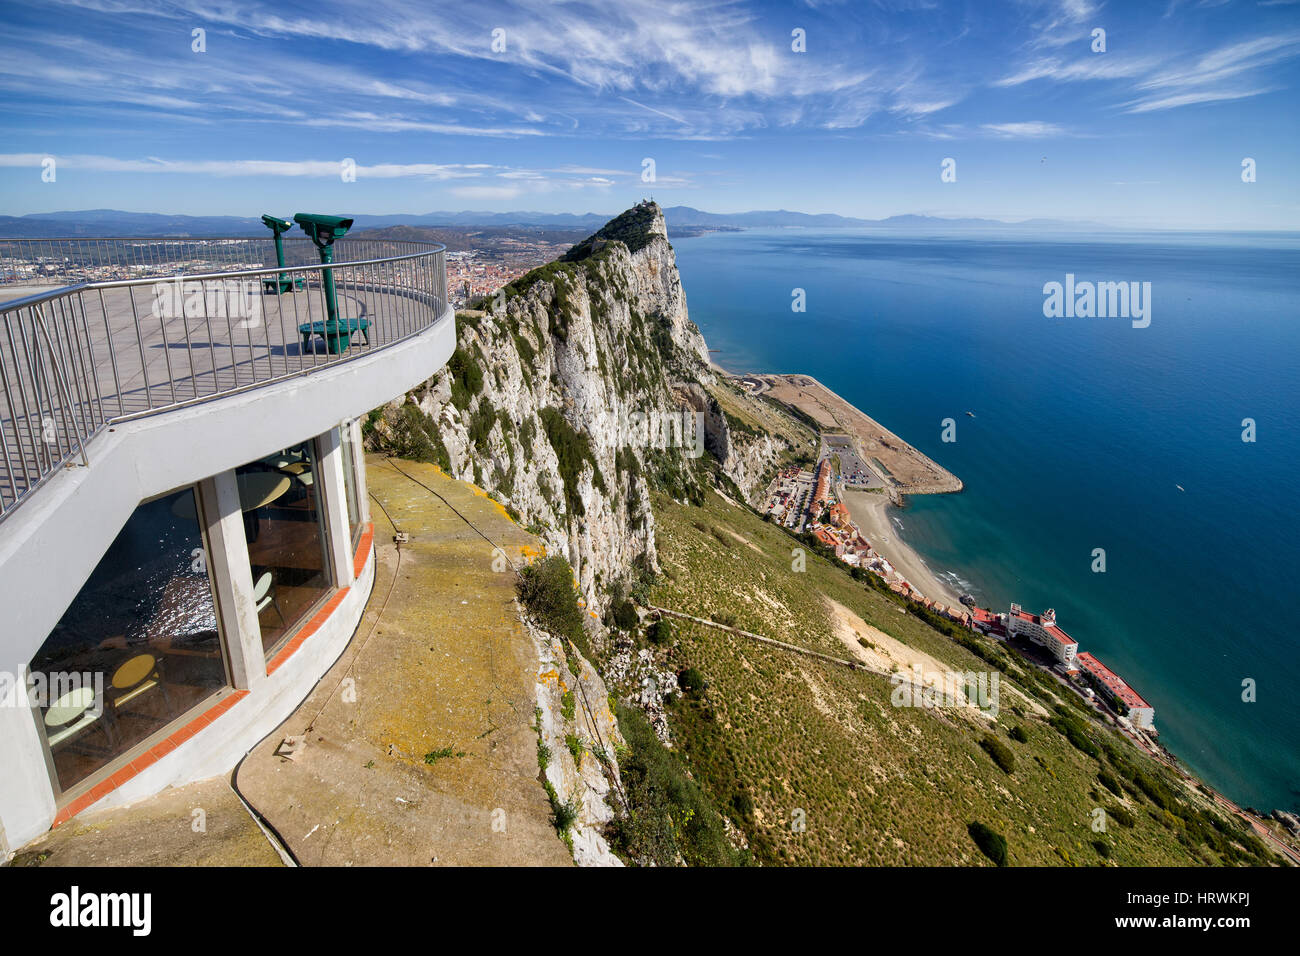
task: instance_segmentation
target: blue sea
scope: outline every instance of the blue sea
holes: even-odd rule
[[[1153,703],[1162,741],[1192,770],[1237,802],[1263,810],[1300,808],[1300,543],[1296,483],[1300,467],[1300,234],[906,235],[861,231],[754,231],[674,240],[689,309],[721,365],[732,371],[808,372],[959,476],[967,489],[955,495],[913,497],[896,515],[906,539],[930,566],[989,607],[1056,608],[1061,626]],[[1150,326],[1136,329],[1127,318],[1045,318],[1043,286],[1068,275],[1079,281],[1151,282]],[[790,309],[795,288],[805,290],[806,313]],[[942,441],[943,419],[954,419],[956,442]],[[1243,441],[1244,419],[1255,421],[1255,442]],[[1104,549],[1105,572],[1092,571],[1097,548]]]

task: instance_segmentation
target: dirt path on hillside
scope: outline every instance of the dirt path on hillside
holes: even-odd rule
[[[953,670],[952,666],[941,662],[932,656],[908,645],[867,623],[850,609],[826,596],[826,601],[836,636],[854,657],[874,669],[889,672],[895,668],[915,681],[918,673],[923,684],[929,684],[932,679],[944,680]],[[999,693],[1003,687],[1040,716],[1049,716],[1044,708],[1004,682],[999,680]],[[986,713],[971,704],[956,709],[984,720],[993,720],[995,715]],[[865,638],[872,646],[864,647],[858,639]]]

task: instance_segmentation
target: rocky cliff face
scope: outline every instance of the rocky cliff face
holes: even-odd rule
[[[767,435],[742,446],[708,389],[716,384],[704,339],[691,319],[660,208],[645,202],[618,217],[555,262],[527,274],[472,311],[458,314],[458,349],[448,366],[419,388],[374,415],[366,428],[370,447],[437,462],[454,477],[475,482],[500,500],[553,551],[563,553],[575,568],[584,597],[595,608],[607,607],[609,596],[643,570],[658,570],[649,491],[654,485],[679,499],[693,497],[704,482],[731,479],[746,497],[777,449]]]

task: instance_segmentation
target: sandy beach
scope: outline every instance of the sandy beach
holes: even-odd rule
[[[952,606],[959,604],[958,596],[934,574],[915,551],[900,538],[889,516],[890,500],[883,494],[852,491],[845,491],[844,501],[860,531],[876,551],[885,557],[901,575],[927,598]]]

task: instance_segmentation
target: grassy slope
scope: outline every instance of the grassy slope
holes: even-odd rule
[[[1122,801],[1096,783],[1104,763],[1083,754],[1042,719],[1017,716],[1005,688],[996,734],[1015,754],[1015,772],[1006,775],[978,744],[985,731],[967,719],[938,711],[892,707],[889,679],[785,653],[703,625],[682,625],[676,654],[679,665],[696,667],[708,678],[712,719],[700,716],[699,707],[678,706],[673,729],[698,778],[713,790],[718,806],[754,806],[744,823],[759,861],[807,864],[950,864],[987,862],[966,833],[968,824],[979,820],[1007,837],[1012,865],[1104,863],[1092,841],[1101,838],[1110,846],[1111,861],[1125,866],[1221,862],[1210,850],[1180,845],[1177,823],[1133,787]],[[799,543],[746,508],[734,507],[710,492],[704,507],[681,506],[659,495],[655,501],[660,555],[665,571],[651,594],[651,602],[702,617],[730,613],[739,627],[842,657],[846,651],[832,630],[822,593],[849,607],[868,623],[962,671],[987,669],[976,657],[811,552],[804,573],[791,572],[791,551]],[[1091,831],[1092,810],[1122,803],[1136,821],[1130,829],[1111,819],[1104,835]],[[1153,774],[1157,765],[1100,727],[1093,733]],[[789,826],[796,807],[806,812],[806,832],[794,833]],[[1031,679],[1026,687],[1051,710],[1056,701]],[[1028,732],[1027,744],[1007,738],[1017,723]],[[761,551],[727,538],[740,533]]]

